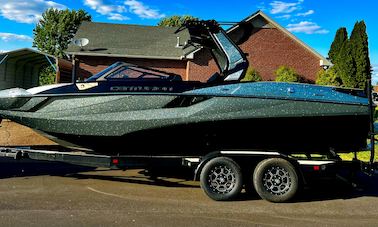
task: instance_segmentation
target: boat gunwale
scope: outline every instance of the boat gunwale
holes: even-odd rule
[[[247,95],[224,94],[206,93],[198,93],[200,94],[192,93],[170,93],[158,92],[156,93],[148,92],[101,92],[95,93],[71,93],[49,94],[37,94],[26,97],[24,96],[19,98],[29,98],[40,97],[38,98],[45,97],[49,98],[52,97],[63,97],[86,96],[116,96],[120,95],[131,96],[149,96],[153,95],[168,96],[191,96],[204,97],[208,97],[215,98],[213,97],[232,98],[247,98],[264,99],[283,100],[311,102],[317,102],[331,104],[357,105],[360,106],[369,106],[368,101],[367,103],[355,102],[349,102],[315,99],[310,99],[294,97],[285,97],[269,96]]]

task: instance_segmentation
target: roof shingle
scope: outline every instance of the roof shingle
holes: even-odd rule
[[[177,43],[177,37],[180,37],[180,44],[182,45],[189,40],[189,34],[186,29],[175,34],[177,28],[171,27],[145,26],[139,25],[115,24],[91,22],[83,22],[75,35],[74,39],[85,38],[89,39],[89,44],[81,50],[81,48],[71,43],[67,51],[68,54],[81,55],[106,56],[122,57],[141,58],[174,59],[182,59],[185,55],[185,49],[176,47]]]

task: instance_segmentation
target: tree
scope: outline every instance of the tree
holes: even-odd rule
[[[342,82],[340,77],[338,76],[336,72],[335,67],[333,67],[327,70],[320,70],[317,74],[316,84],[320,85],[337,86],[341,86]]]
[[[365,89],[367,79],[371,77],[371,66],[369,57],[368,42],[368,37],[366,31],[366,26],[363,20],[355,23],[350,39],[351,47],[351,53],[353,57],[355,69],[355,76],[354,74],[356,86],[355,87]]]
[[[300,77],[295,71],[295,70],[289,67],[285,66],[280,66],[275,72],[276,77],[275,81],[280,82],[300,82]]]
[[[342,82],[342,86],[354,88],[359,88],[364,89],[366,86],[367,79],[371,77],[371,66],[369,57],[368,42],[368,37],[366,31],[366,26],[364,21],[357,21],[354,26],[353,30],[349,39],[348,40],[346,28],[339,28],[335,36],[335,39],[332,44],[329,53],[329,57],[334,65],[333,67],[338,76],[340,77]]]
[[[341,78],[342,84],[345,87],[354,88],[358,88],[358,83],[355,76],[355,72],[356,72],[354,60],[352,54],[352,50],[351,43],[350,41],[346,41],[341,48],[337,62],[334,66],[337,73],[340,78]]]
[[[252,67],[249,67],[247,70],[245,77],[240,81],[247,82],[257,82],[262,81],[262,78],[256,69]]]
[[[179,27],[187,21],[190,20],[199,20],[198,18],[188,15],[178,16],[180,15],[173,15],[175,16],[166,17],[161,20],[158,22],[158,26],[165,27]]]
[[[34,39],[33,43],[33,47],[35,47],[41,51],[61,58],[65,57],[64,51],[68,48],[68,45],[71,41],[78,28],[83,21],[91,21],[91,17],[88,13],[83,10],[61,10],[50,8],[45,11],[42,15],[42,17],[38,23],[33,31]]]
[[[347,31],[345,27],[342,27],[337,30],[333,43],[332,41],[332,43],[328,54],[329,58],[332,63],[336,64],[337,58],[344,43],[348,40],[348,36]]]
[[[54,68],[51,66],[45,66],[41,71],[39,75],[39,84],[40,86],[45,85],[53,84],[55,81],[55,76],[56,74]]]

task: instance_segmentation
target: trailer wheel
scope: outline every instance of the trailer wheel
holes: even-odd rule
[[[229,158],[223,157],[217,157],[207,162],[203,168],[200,175],[200,183],[201,187],[208,196],[212,199],[218,201],[232,200],[241,192],[243,184],[242,179],[242,174],[240,166],[236,162]]]
[[[272,158],[261,161],[256,167],[253,176],[253,183],[256,190],[260,197],[268,201],[273,202],[284,202],[290,200],[295,195],[297,191],[299,186],[298,177],[297,173],[293,165],[289,162],[283,159],[279,158]]]

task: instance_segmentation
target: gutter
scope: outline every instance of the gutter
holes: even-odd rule
[[[130,55],[114,54],[92,53],[74,52],[67,52],[67,54],[76,56],[92,56],[111,57],[118,57],[131,58],[150,59],[170,60],[184,60],[191,59],[184,56],[175,57],[157,56],[153,56],[135,55]]]

